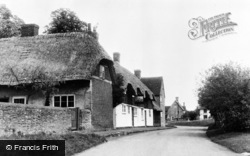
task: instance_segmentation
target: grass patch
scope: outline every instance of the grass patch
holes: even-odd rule
[[[202,120],[186,121],[172,121],[168,122],[169,125],[182,126],[209,126],[213,124],[214,124],[214,120],[212,119],[208,119],[210,120]]]
[[[1,135],[0,140],[65,140],[65,152],[66,156],[70,156],[76,153],[78,153],[97,145],[107,141],[106,140],[105,137],[100,136],[95,134],[89,134],[73,133],[74,132],[66,134],[61,135],[55,134],[47,134],[43,133],[28,135],[24,135],[20,133],[16,134],[13,134],[9,136],[2,136]]]
[[[238,152],[236,153],[250,152],[250,132],[234,132],[226,133],[222,134],[222,132],[220,132],[216,134],[216,132],[213,132],[213,134],[209,134],[209,132],[208,130],[208,135],[212,141],[224,146],[225,146],[233,151]]]

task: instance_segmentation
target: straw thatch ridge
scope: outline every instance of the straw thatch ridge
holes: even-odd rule
[[[76,32],[72,33],[66,33],[43,35],[36,36],[30,37],[16,37],[0,39],[0,85],[15,85],[15,79],[8,69],[12,69],[19,78],[25,80],[29,79],[28,73],[32,73],[35,69],[39,68],[44,70],[43,72],[52,77],[55,77],[60,80],[90,79],[96,67],[101,60],[105,60],[111,64],[112,64],[111,58],[94,37],[85,32]]]
[[[153,101],[154,100],[155,100],[154,94],[153,93],[147,86],[142,83],[140,79],[139,79],[133,74],[128,70],[120,65],[119,63],[115,62],[114,61],[114,65],[116,73],[118,73],[122,75],[124,79],[124,85],[123,87],[125,90],[130,83],[133,88],[136,94],[139,95],[142,93],[144,96],[145,97],[147,93]]]

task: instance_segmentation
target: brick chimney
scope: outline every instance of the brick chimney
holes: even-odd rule
[[[120,63],[120,53],[116,52],[114,53],[113,54],[113,61],[116,62]]]
[[[134,70],[134,74],[137,78],[141,79],[141,70]]]
[[[180,101],[179,100],[179,97],[176,97],[176,102]]]
[[[38,25],[34,24],[25,24],[21,26],[21,37],[35,36],[38,35],[39,27]]]

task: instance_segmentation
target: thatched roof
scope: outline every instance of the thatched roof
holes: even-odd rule
[[[0,85],[15,85],[15,79],[11,73],[10,75],[9,69],[11,69],[17,74],[19,78],[25,80],[29,79],[29,73],[34,72],[39,66],[39,69],[43,69],[46,74],[53,76],[61,80],[91,79],[90,78],[96,67],[101,60],[106,60],[110,63],[112,63],[111,59],[105,51],[100,45],[96,39],[86,33],[75,32],[73,33],[42,35],[31,37],[16,37],[10,38],[0,39]]]
[[[161,77],[143,77],[142,79],[141,77],[141,81],[153,92],[155,96],[159,96],[161,91],[161,88],[163,84],[163,78]]]
[[[133,74],[128,70],[120,65],[119,63],[115,62],[114,61],[114,65],[116,73],[121,74],[123,76],[124,80],[124,84],[123,88],[126,89],[129,84],[132,86],[134,90],[137,95],[143,94],[144,98],[145,97],[147,93],[151,99],[154,99],[154,95],[152,91],[144,84],[142,83],[140,79],[139,79]]]
[[[157,101],[153,101],[152,100],[153,108],[158,111],[163,111],[160,106],[155,102]]]

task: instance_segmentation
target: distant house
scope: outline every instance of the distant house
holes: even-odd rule
[[[56,34],[33,36],[38,34],[38,25],[31,24],[23,26],[22,37],[17,37],[0,39],[0,118],[1,122],[0,129],[14,129],[29,133],[34,133],[40,130],[52,132],[64,131],[73,127],[77,129],[94,129],[113,128],[113,109],[112,84],[114,81],[115,74],[112,60],[94,37],[85,32],[78,33]],[[41,91],[35,91],[31,88],[25,89],[19,89],[24,83],[35,82],[38,74],[41,68],[44,75],[55,78],[51,81],[58,80],[60,85],[56,86],[58,90],[50,94],[46,105],[46,95]],[[29,122],[22,123],[28,119]],[[36,82],[39,84],[39,80]],[[63,112],[58,114],[57,112]],[[29,123],[32,125],[27,125]]]
[[[168,120],[168,111],[170,107],[171,106],[165,106],[165,120]]]
[[[140,75],[137,75],[137,76],[133,74],[125,68],[121,66],[119,62],[120,60],[120,54],[118,53],[114,53],[114,65],[116,73],[116,74],[120,74],[123,76],[124,82],[123,86],[122,87],[124,88],[123,101],[114,107],[114,124],[116,128],[122,127],[126,127],[149,126],[155,126],[154,119],[154,112],[157,111],[161,111],[161,108],[156,103],[156,99],[153,93],[140,79]]]
[[[161,109],[161,111],[155,110],[154,111],[154,121],[155,125],[160,125],[164,127],[165,127],[166,122],[165,119],[165,92],[163,80],[163,77],[145,77],[141,78],[141,81],[154,93],[156,101],[155,102]]]
[[[205,120],[211,118],[211,115],[209,110],[204,107],[198,107],[199,113],[199,119],[201,120]]]
[[[169,120],[179,120],[185,112],[185,110],[186,112],[185,107],[181,106],[180,102],[179,104],[179,99],[177,96],[176,99],[170,107],[169,107],[168,111],[167,115],[168,113],[167,118]]]

